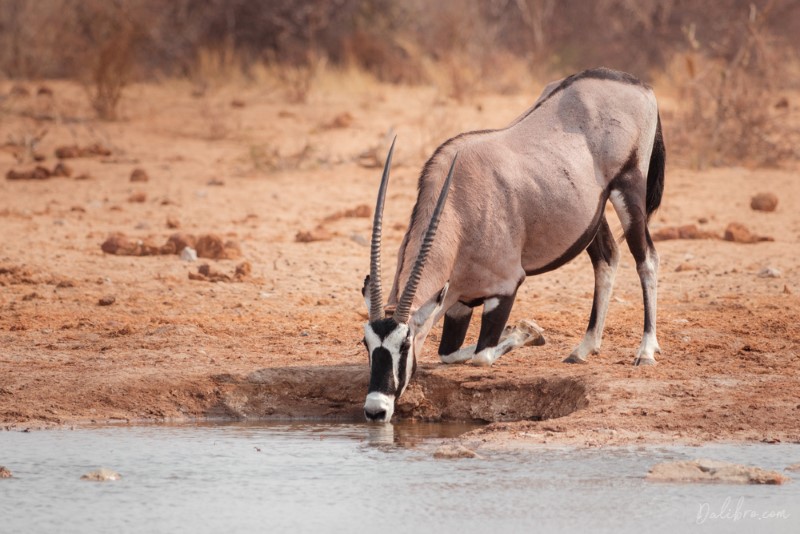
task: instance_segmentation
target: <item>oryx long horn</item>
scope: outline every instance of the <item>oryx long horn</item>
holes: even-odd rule
[[[448,174],[441,191],[430,222],[414,265],[393,317],[399,323],[404,323],[408,322],[410,310],[422,273],[427,257],[433,243],[442,211],[446,202],[450,187],[458,154],[456,153],[454,157]]]
[[[384,313],[382,292],[381,285],[381,267],[380,263],[381,255],[381,241],[383,212],[393,152],[396,140],[395,136],[387,156],[379,189],[374,216],[371,242],[370,263],[370,305],[369,318],[370,322],[376,321],[384,318]]]

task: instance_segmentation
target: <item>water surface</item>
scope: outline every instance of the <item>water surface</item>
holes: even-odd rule
[[[800,445],[712,445],[697,447],[534,448],[512,452],[487,452],[482,459],[436,460],[431,457],[439,438],[462,433],[467,427],[456,425],[399,424],[391,425],[292,423],[114,427],[30,432],[0,432],[0,463],[14,471],[15,479],[0,480],[0,533],[77,532],[349,532],[477,533],[524,532],[624,533],[661,532],[800,532],[800,482],[777,486],[751,486],[655,484],[642,479],[651,466],[660,461],[707,457],[779,470],[800,460]],[[95,483],[79,480],[83,473],[103,466],[123,474],[121,482]]]

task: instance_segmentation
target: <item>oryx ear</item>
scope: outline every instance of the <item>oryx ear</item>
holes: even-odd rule
[[[370,294],[371,288],[370,279],[370,275],[366,275],[364,282],[364,286],[363,286],[361,291],[364,298],[367,310],[370,310]]]
[[[411,320],[415,327],[418,329],[432,318],[436,317],[442,309],[449,286],[449,282],[447,282],[439,293],[435,295],[416,311]]]

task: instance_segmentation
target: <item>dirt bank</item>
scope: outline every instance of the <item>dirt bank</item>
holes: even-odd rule
[[[124,121],[95,123],[78,87],[55,83],[51,114],[37,112],[37,102],[5,101],[0,139],[12,139],[46,125],[49,131],[36,148],[47,158],[38,165],[54,168],[56,147],[106,145],[112,153],[69,159],[73,177],[0,181],[0,424],[10,428],[114,420],[157,420],[215,416],[354,416],[366,390],[366,355],[360,343],[365,312],[359,290],[367,269],[370,220],[358,206],[372,204],[379,171],[371,166],[384,155],[388,127],[400,135],[385,224],[385,250],[397,250],[409,217],[419,167],[436,144],[459,131],[504,125],[535,97],[484,97],[458,106],[427,90],[381,87],[315,93],[307,105],[291,105],[257,88],[213,91],[201,98],[191,98],[189,85],[137,86],[124,106]],[[698,172],[669,167],[664,203],[652,223],[653,229],[691,224],[720,236],[731,221],[775,240],[744,244],[715,239],[658,241],[661,262],[658,327],[662,353],[655,368],[631,367],[642,328],[641,294],[631,256],[624,250],[602,352],[582,367],[559,363],[582,337],[591,307],[592,273],[588,257],[580,257],[559,271],[527,280],[521,289],[511,319],[533,318],[544,328],[548,343],[507,354],[490,369],[440,365],[434,353],[440,330],[435,329],[420,362],[420,372],[398,409],[400,417],[473,419],[496,422],[473,434],[474,439],[593,444],[667,440],[698,441],[728,439],[800,441],[800,268],[800,187],[795,170],[720,169]],[[211,283],[196,275],[199,267],[175,254],[128,256],[103,253],[100,246],[113,233],[123,233],[136,243],[163,245],[176,230],[194,235],[213,234],[238,245],[241,258],[200,260],[231,280]],[[780,199],[774,212],[752,211],[751,196],[770,191]],[[25,170],[12,149],[0,150],[0,170]],[[344,112],[354,117],[345,127],[322,127]],[[144,168],[150,180],[130,183],[135,168]],[[388,283],[394,263],[389,252],[383,274]],[[253,267],[244,276],[233,276],[243,260]],[[234,97],[246,105],[230,107]]]

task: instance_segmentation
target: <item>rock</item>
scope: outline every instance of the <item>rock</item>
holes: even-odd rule
[[[250,263],[245,261],[236,266],[235,271],[235,277],[237,280],[241,280],[250,276],[252,271],[252,267]]]
[[[75,177],[76,182],[77,181],[81,181],[90,180],[92,179],[92,175],[88,173],[83,173]]]
[[[665,482],[712,482],[734,484],[781,484],[791,479],[775,471],[767,471],[759,468],[706,459],[698,459],[689,461],[666,462],[655,465],[646,476],[647,480]]]
[[[72,145],[57,147],[54,154],[60,159],[64,159],[84,157],[95,156],[109,156],[113,153],[109,149],[97,143],[84,147],[80,147],[76,145]]]
[[[800,472],[800,462],[788,466],[784,469],[787,471],[798,472]]]
[[[698,229],[696,225],[692,224],[676,227],[663,227],[652,234],[652,239],[655,241],[660,241],[678,239],[719,239],[719,235],[713,232]]]
[[[230,103],[231,107],[236,108],[243,108],[246,106],[245,102],[239,99],[232,99]]]
[[[781,271],[775,268],[771,267],[766,267],[758,271],[757,276],[761,278],[781,278]]]
[[[63,146],[56,148],[55,153],[56,157],[60,159],[67,159],[80,157],[80,149],[76,146]]]
[[[238,243],[230,240],[223,242],[222,238],[215,234],[204,234],[198,238],[195,247],[197,251],[198,257],[212,259],[234,259],[241,256],[241,252]]]
[[[189,247],[195,248],[196,240],[193,235],[179,232],[173,234],[169,237],[167,242],[161,249],[161,254],[180,254],[184,248]]]
[[[19,171],[12,169],[6,173],[6,180],[42,180],[50,178],[51,174],[50,170],[43,166],[37,165],[35,168],[23,171]]]
[[[792,294],[792,290],[790,289],[788,285],[785,284],[783,289],[783,293],[786,294]]]
[[[57,163],[52,172],[52,176],[63,177],[70,177],[73,173],[72,168],[63,162]]]
[[[474,458],[481,459],[483,458],[474,451],[459,444],[445,444],[436,449],[433,455],[434,459],[453,459]]]
[[[309,231],[299,231],[295,236],[295,241],[301,243],[308,243],[312,242],[329,240],[332,238],[332,234],[327,230],[322,227],[317,227],[316,229]]]
[[[167,216],[166,222],[167,228],[171,229],[175,229],[179,228],[181,224],[179,220],[175,217],[171,216]]]
[[[102,297],[98,302],[99,306],[109,306],[115,303],[116,298],[112,295]]]
[[[0,479],[3,479],[12,478],[13,476],[12,472],[4,466],[0,466]]]
[[[135,168],[132,172],[130,176],[130,182],[149,182],[149,177],[145,170],[139,168]]]
[[[122,478],[120,474],[112,470],[103,468],[97,470],[89,472],[81,476],[81,480],[104,482],[107,481],[114,481],[119,480]]]
[[[370,241],[364,236],[360,234],[356,233],[352,233],[350,236],[351,241],[355,242],[359,245],[367,247],[370,246]]]
[[[745,225],[737,222],[731,222],[725,230],[724,240],[739,243],[754,243],[764,241],[774,241],[773,237],[759,236],[752,233],[750,231]]]
[[[696,270],[696,268],[693,264],[686,262],[679,264],[675,269],[675,272],[682,272]]]
[[[775,210],[778,204],[778,199],[775,194],[766,192],[768,193],[760,193],[752,197],[750,206],[752,210],[770,212]]]
[[[206,184],[206,185],[211,186],[223,186],[225,185],[225,181],[218,178],[211,178]]]
[[[105,253],[119,255],[134,255],[139,246],[123,234],[119,233],[115,233],[105,240],[101,246],[101,248]]]
[[[135,256],[148,256],[161,254],[162,248],[148,241],[134,240],[130,239],[122,233],[114,233],[101,245],[101,249],[108,254]]]
[[[128,202],[135,203],[142,203],[146,202],[147,198],[147,194],[142,191],[134,191],[128,198]]]
[[[230,276],[215,270],[208,264],[203,264],[198,267],[198,273],[188,273],[189,280],[215,282],[229,282],[232,280]]]
[[[196,250],[190,247],[186,246],[181,250],[180,255],[180,259],[187,262],[192,262],[197,261],[198,258]]]
[[[350,126],[353,122],[353,118],[351,114],[347,112],[344,112],[337,115],[329,122],[324,124],[323,127],[325,129],[337,129],[346,128]]]

